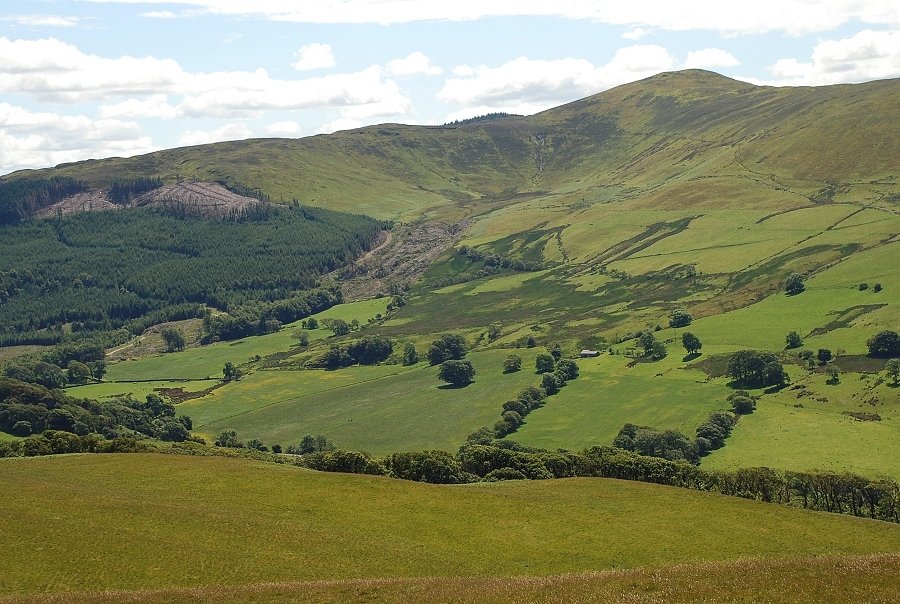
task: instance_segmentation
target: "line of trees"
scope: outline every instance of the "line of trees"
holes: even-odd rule
[[[674,486],[805,508],[900,523],[900,483],[886,478],[874,480],[852,473],[779,471],[764,467],[725,471],[705,471],[690,463],[646,456],[614,447],[600,446],[577,452],[562,451],[552,452],[523,446],[509,440],[490,444],[466,443],[455,455],[442,451],[399,452],[380,460],[366,453],[336,449],[318,450],[302,455],[265,454],[261,448],[210,447],[198,442],[179,442],[161,449],[132,438],[120,437],[104,441],[96,435],[46,433],[19,441],[0,442],[0,457],[28,456],[75,452],[140,452],[152,450],[179,454],[241,456],[297,465],[322,471],[393,476],[400,479],[446,484],[523,479],[535,480],[572,477],[604,477]]]
[[[114,203],[124,205],[130,203],[133,198],[143,193],[162,187],[163,183],[161,179],[157,177],[138,177],[134,178],[113,178],[108,194],[109,199]]]

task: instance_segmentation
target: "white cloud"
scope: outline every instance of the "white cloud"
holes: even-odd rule
[[[330,134],[342,130],[348,130],[361,127],[363,124],[358,120],[347,118],[340,118],[322,125],[317,131],[317,134]]]
[[[171,11],[165,10],[160,11],[150,11],[138,13],[140,17],[148,18],[161,19],[173,19],[178,18],[179,15]]]
[[[900,77],[900,31],[880,31],[864,30],[850,37],[837,40],[823,41],[816,45],[809,62],[802,62],[794,58],[786,58],[778,61],[768,68],[774,79],[765,81],[751,80],[755,82],[773,85],[821,85],[858,82],[875,79]]]
[[[419,51],[411,53],[404,58],[396,59],[389,61],[386,67],[387,74],[394,76],[433,75],[438,75],[442,73],[442,69],[432,64],[428,56]]]
[[[450,2],[439,0],[334,0],[327,2],[298,2],[291,0],[85,0],[106,3],[187,5],[211,14],[251,16],[279,21],[310,23],[364,23],[389,24],[428,21],[467,21],[500,16],[539,16],[591,21],[635,28],[642,27],[670,30],[708,30],[735,34],[783,31],[793,34],[827,31],[852,21],[876,24],[899,24],[900,19],[895,0],[756,0],[752,2],[735,3],[718,0],[693,0],[689,2],[672,2],[668,0],[581,0],[577,2],[562,2],[556,0],[457,0]]]
[[[644,37],[650,33],[650,30],[641,27],[637,27],[624,32],[621,36],[622,38],[632,40],[638,40]]]
[[[293,137],[301,136],[303,130],[300,124],[294,121],[287,120],[289,121],[281,121],[270,124],[264,128],[266,133],[274,136]]]
[[[462,77],[471,76],[475,75],[475,68],[469,65],[459,65],[452,68],[453,75]]]
[[[178,146],[191,146],[226,141],[237,140],[241,140],[253,137],[253,133],[249,127],[243,123],[230,123],[212,130],[186,130],[179,139]]]
[[[740,61],[730,53],[722,49],[714,48],[708,48],[689,52],[682,68],[688,69],[699,68],[712,68],[731,67],[740,65]]]
[[[149,93],[175,88],[186,76],[175,61],[150,57],[138,58],[126,56],[115,59],[108,59],[83,53],[73,45],[53,39],[27,40],[11,40],[0,36],[0,91],[32,94],[42,100],[75,102],[117,95]]]
[[[377,66],[356,72],[293,80],[272,78],[265,70],[225,72],[192,73],[184,71],[178,63],[169,59],[122,57],[110,59],[82,53],[77,47],[54,39],[32,40],[11,40],[0,37],[0,91],[31,95],[41,101],[66,102],[85,102],[101,99],[107,102],[103,110],[107,116],[148,117],[250,117],[267,110],[357,107],[363,114],[382,114],[390,107],[390,114],[411,111],[411,102],[395,82],[384,77],[384,70]],[[111,101],[116,97],[124,97],[122,102]],[[174,100],[159,101],[164,96],[168,96]]]
[[[534,60],[522,57],[495,68],[480,66],[475,68],[473,77],[457,77],[448,79],[438,96],[443,101],[500,110],[510,106],[545,109],[557,104],[599,92],[613,86],[645,77],[672,68],[676,63],[667,50],[659,46],[644,45],[620,48],[606,65],[596,66],[584,59]]]
[[[335,58],[331,46],[319,43],[313,43],[301,47],[296,53],[297,60],[291,66],[300,71],[306,70],[327,69],[335,66]]]
[[[164,94],[156,94],[144,99],[131,98],[118,103],[101,105],[99,109],[100,116],[104,118],[162,118],[169,119],[177,117],[178,110],[168,102],[168,96]]]
[[[145,135],[136,122],[111,119],[94,120],[83,115],[61,115],[57,113],[36,112],[6,103],[0,103],[0,173],[33,166],[50,165],[93,157],[107,157],[113,155],[134,155],[155,150],[151,138]]]
[[[46,15],[40,15],[33,14],[29,15],[13,15],[0,17],[0,21],[5,22],[11,22],[20,25],[36,27],[60,27],[67,28],[77,26],[80,20],[78,17],[68,16]]]

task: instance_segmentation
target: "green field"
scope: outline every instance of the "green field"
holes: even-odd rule
[[[298,343],[295,333],[301,328],[298,322],[284,326],[279,332],[260,336],[254,336],[234,341],[222,342],[178,352],[162,354],[151,357],[125,361],[109,365],[106,379],[110,381],[123,382],[138,380],[200,379],[221,377],[223,365],[228,361],[240,366],[253,362],[257,355],[264,357],[279,352],[288,351]],[[350,321],[355,319],[364,324],[377,314],[385,313],[389,298],[379,298],[335,306],[314,316],[320,320],[329,318]],[[332,336],[331,330],[320,328],[309,332],[310,342]]]
[[[298,442],[304,434],[323,434],[342,448],[385,454],[399,451],[429,449],[456,450],[472,432],[485,425],[491,426],[499,419],[503,402],[511,399],[525,387],[539,383],[539,377],[527,369],[514,374],[502,374],[502,365],[508,351],[471,352],[468,357],[476,369],[475,381],[465,388],[449,388],[437,379],[437,368],[422,363],[412,368],[393,365],[348,368],[335,371],[306,370],[300,371],[260,371],[239,382],[230,384],[204,397],[179,405],[178,410],[193,417],[196,432],[212,438],[225,428],[235,428],[243,439],[257,438],[265,442],[286,445]],[[533,367],[534,352],[522,351],[523,367]]]
[[[628,369],[626,357],[604,355],[598,358],[577,360],[582,373],[578,379],[569,383],[560,393],[550,398],[545,406],[527,415],[526,424],[508,438],[527,445],[553,450],[559,448],[578,450],[595,445],[609,445],[625,422],[661,429],[675,429],[691,436],[695,428],[705,421],[711,411],[726,407],[725,399],[729,390],[719,382],[707,383],[702,372],[677,369],[674,362],[640,363]]]
[[[138,400],[144,400],[148,394],[157,393],[161,389],[180,389],[189,393],[197,393],[217,385],[218,380],[196,380],[192,381],[158,381],[136,382],[104,382],[66,388],[66,394],[76,398],[86,398],[99,400],[129,395]]]
[[[811,512],[688,490],[601,479],[579,479],[458,486],[425,485],[384,478],[327,474],[245,460],[126,454],[0,460],[1,481],[17,488],[0,490],[0,531],[13,546],[0,550],[0,596],[115,589],[135,590],[329,579],[546,575],[758,557],[853,554],[900,551],[900,526],[850,517]]]
[[[776,395],[764,397],[753,414],[742,418],[724,448],[713,453],[701,463],[705,469],[765,466],[796,470],[820,469],[840,472],[847,471],[873,477],[884,475],[900,481],[900,392],[875,375],[844,374],[839,385],[827,385],[825,374],[817,373],[795,379],[795,387],[783,390]],[[880,421],[861,421],[848,416],[848,412],[877,414]]]

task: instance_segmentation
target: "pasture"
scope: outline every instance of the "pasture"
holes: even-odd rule
[[[724,447],[703,460],[700,466],[706,469],[734,469],[739,467],[762,466],[794,470],[828,470],[838,472],[851,472],[870,477],[885,476],[900,480],[900,393],[897,388],[889,386],[879,375],[847,373],[842,375],[840,384],[830,386],[824,373],[797,376],[792,387],[762,398],[753,414],[742,417]],[[878,414],[879,421],[860,421],[847,413]]]
[[[632,367],[625,366],[629,359],[623,356],[603,355],[597,358],[576,360],[581,371],[578,379],[570,382],[557,394],[548,398],[545,406],[528,414],[525,425],[506,438],[526,445],[553,450],[560,448],[577,450],[596,445],[609,445],[626,422],[661,429],[674,429],[692,436],[696,427],[705,421],[711,411],[726,407],[725,398],[730,390],[720,381],[707,383],[702,372],[682,370],[671,356],[658,363],[639,363]]]
[[[380,454],[411,450],[436,449],[455,451],[471,433],[483,426],[491,426],[499,419],[502,403],[513,398],[526,386],[538,384],[540,378],[533,373],[534,351],[521,351],[524,371],[503,375],[502,366],[508,350],[472,352],[467,357],[476,369],[475,381],[464,388],[450,388],[437,379],[438,368],[422,363],[410,368],[394,365],[349,368],[333,371],[312,370],[292,371],[260,371],[239,382],[232,383],[204,397],[179,405],[179,412],[191,415],[196,432],[212,439],[225,428],[234,428],[242,439],[257,438],[268,444],[278,443],[284,446],[298,442],[304,434],[323,434],[341,448]]]

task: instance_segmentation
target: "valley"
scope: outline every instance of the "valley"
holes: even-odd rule
[[[875,345],[900,327],[900,80],[805,88],[755,86],[698,69],[656,75],[538,114],[439,126],[381,125],[298,139],[251,139],[18,172],[1,178],[0,283],[0,366],[11,401],[0,413],[1,476],[21,490],[6,493],[3,533],[35,547],[20,556],[7,551],[0,601],[109,601],[121,593],[137,603],[189,596],[205,602],[240,584],[242,601],[289,601],[300,592],[323,601],[409,601],[420,592],[431,602],[476,589],[501,602],[510,590],[550,602],[553,590],[613,602],[627,584],[674,602],[702,601],[712,575],[727,577],[735,600],[780,599],[763,584],[740,587],[741,563],[796,586],[814,575],[806,600],[857,601],[865,576],[876,602],[896,594],[900,460],[900,381],[891,374],[900,344]],[[88,433],[51,408],[64,404],[105,427],[95,452],[43,457],[42,430]],[[645,474],[628,482],[578,464],[609,453],[628,424],[641,431],[631,450]],[[442,383],[439,365],[470,362],[474,377],[462,384]],[[806,480],[853,487],[807,506]],[[465,344],[459,354],[430,360],[434,348],[447,335]],[[90,573],[63,554],[76,543],[92,552]],[[417,473],[401,474],[395,454],[425,454]],[[132,536],[127,545],[103,546],[104,523]],[[751,354],[757,377],[740,376],[734,360]],[[305,468],[384,474],[410,480],[316,472]],[[133,192],[125,204],[112,203],[113,186]],[[575,377],[559,378],[563,360],[578,364]],[[478,472],[466,453],[490,457]],[[53,546],[43,542],[40,526],[53,526]],[[839,589],[824,578],[832,567],[843,580]],[[521,403],[540,386],[541,401]],[[747,478],[747,491],[727,484]]]

